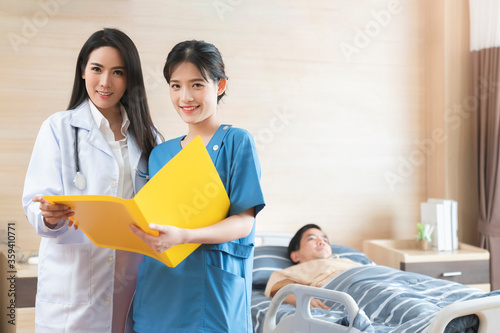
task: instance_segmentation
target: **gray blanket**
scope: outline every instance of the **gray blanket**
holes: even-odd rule
[[[423,275],[401,271],[378,265],[368,265],[350,269],[336,277],[323,288],[345,292],[353,297],[361,311],[353,322],[355,327],[361,332],[391,332],[406,333],[426,332],[432,319],[440,309],[452,303],[500,294],[500,291],[488,293],[456,283],[432,278]],[[252,297],[252,312],[254,332],[262,332],[262,327],[270,299],[263,295],[263,290],[254,290]],[[315,309],[311,311],[313,317],[336,323],[347,325],[349,319],[342,305],[327,300],[326,303],[332,310]],[[448,326],[445,332],[477,332],[478,318],[472,315],[454,319]],[[295,307],[287,304],[282,304],[277,316],[278,320],[295,312]]]

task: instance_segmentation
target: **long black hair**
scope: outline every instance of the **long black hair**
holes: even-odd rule
[[[150,113],[147,101],[143,77],[139,54],[135,45],[127,35],[118,29],[110,28],[105,28],[92,34],[83,46],[79,53],[76,65],[73,89],[68,109],[73,109],[89,98],[85,85],[85,81],[82,77],[90,55],[94,50],[105,46],[112,47],[118,50],[125,64],[125,68],[127,77],[127,85],[126,90],[120,101],[127,113],[130,123],[130,127],[141,150],[148,159],[152,150],[157,144],[157,139],[158,132],[154,126]]]
[[[221,55],[218,49],[212,44],[211,44],[204,41],[192,40],[177,43],[168,54],[163,73],[166,80],[169,83],[172,74],[179,65],[186,62],[194,64],[197,68],[205,80],[207,80],[207,75],[214,82],[218,83],[220,79],[228,79],[225,73],[225,66]],[[225,94],[224,92],[216,98],[218,103]]]

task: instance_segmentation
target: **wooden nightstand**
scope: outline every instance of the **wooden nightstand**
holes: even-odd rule
[[[363,252],[373,261],[378,264],[406,271],[418,273],[430,276],[435,278],[444,279],[464,284],[490,292],[490,279],[489,262],[490,256],[487,250],[461,243],[459,245],[459,249],[455,251],[418,250],[416,240],[365,240],[363,244]]]

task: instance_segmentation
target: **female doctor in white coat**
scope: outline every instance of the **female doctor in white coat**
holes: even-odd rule
[[[160,137],[152,122],[148,108],[139,56],[136,47],[127,35],[117,29],[104,29],[92,34],[80,51],[77,62],[73,90],[68,110],[56,113],[47,119],[42,125],[35,144],[25,181],[23,204],[28,219],[42,238],[39,253],[38,287],[36,301],[35,327],[37,333],[80,332],[128,332],[127,317],[135,288],[138,264],[142,256],[129,252],[97,247],[80,230],[68,223],[68,218],[74,214],[69,207],[62,205],[51,205],[41,196],[46,195],[70,195],[97,194],[131,198],[146,183],[148,157]]]

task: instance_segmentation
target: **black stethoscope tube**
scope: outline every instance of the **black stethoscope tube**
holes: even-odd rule
[[[79,155],[79,151],[78,142],[79,144],[78,134],[79,128],[75,126],[74,130],[75,134],[74,150],[75,156],[75,160],[76,170],[77,174],[80,170]]]
[[[75,126],[74,130],[75,134],[74,147],[75,160],[76,174],[73,183],[78,189],[83,190],[86,186],[86,180],[84,175],[80,172],[79,151],[79,147],[78,132],[79,128]]]

